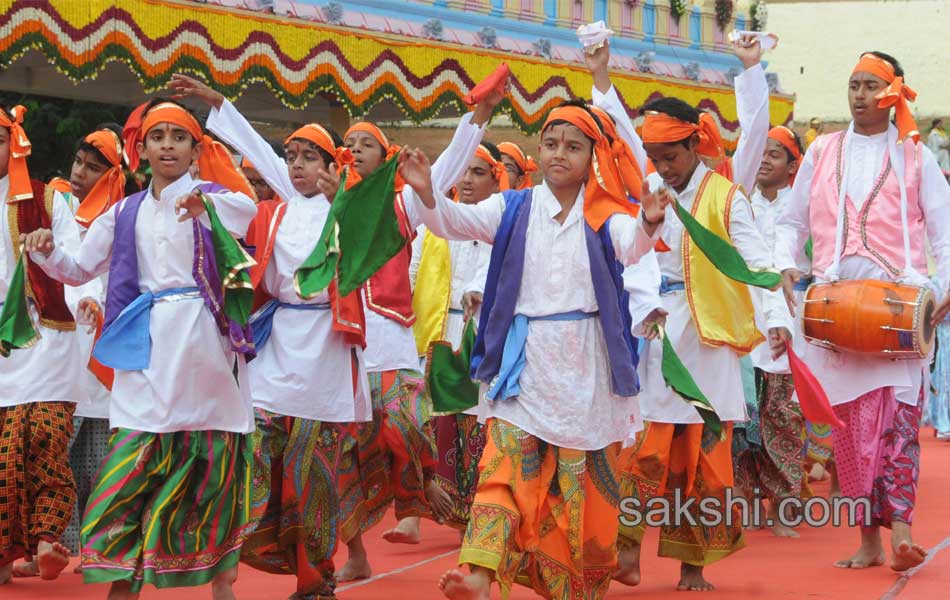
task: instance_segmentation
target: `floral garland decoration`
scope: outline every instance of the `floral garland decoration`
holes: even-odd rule
[[[677,20],[681,18],[683,14],[687,11],[687,0],[670,0],[670,12],[673,17]]]
[[[764,31],[767,25],[768,11],[765,0],[758,0],[750,6],[751,28],[754,31]]]
[[[715,0],[715,14],[717,24],[720,30],[724,31],[729,24],[731,22],[734,8],[734,4],[732,0]]]

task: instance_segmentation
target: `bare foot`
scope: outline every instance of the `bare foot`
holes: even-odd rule
[[[927,551],[922,547],[909,541],[902,541],[894,548],[894,552],[891,564],[891,569],[898,572],[904,572],[923,563],[927,555]]]
[[[798,532],[784,524],[779,522],[776,522],[772,525],[771,530],[774,535],[778,537],[791,538],[799,538],[800,536]]]
[[[618,554],[618,567],[612,576],[613,580],[627,586],[636,586],[641,582],[640,563],[640,557],[641,545],[636,545],[631,548],[620,550]]]
[[[216,575],[212,581],[212,596],[213,600],[237,600],[233,590],[233,585],[236,581],[237,577],[237,567],[233,567]]]
[[[39,575],[39,570],[36,561],[27,561],[22,563],[14,565],[12,571],[12,576],[18,578],[35,577]]]
[[[431,510],[437,522],[441,524],[451,517],[453,508],[453,503],[450,495],[439,486],[433,479],[426,486],[425,494]]]
[[[74,566],[73,573],[75,574],[79,574],[80,576],[83,572],[83,568],[81,564]]]
[[[770,528],[773,534],[778,537],[793,538],[800,538],[799,534],[790,527],[785,524],[786,520],[781,517],[779,507],[781,503],[775,502],[770,502],[767,516],[770,523]],[[786,507],[785,515],[788,516],[790,510]]]
[[[384,532],[381,537],[390,543],[415,544],[419,544],[421,540],[419,528],[419,517],[408,517],[403,519],[393,528]]]
[[[491,579],[479,572],[474,572],[466,577],[463,572],[457,569],[452,569],[443,574],[439,582],[439,587],[445,596],[451,600],[489,600]]]
[[[6,565],[0,566],[0,585],[6,584],[10,582],[12,578],[13,564],[9,563]]]
[[[111,584],[108,594],[107,600],[137,600],[140,594],[131,592],[131,581],[116,581]]]
[[[855,555],[848,559],[838,561],[833,565],[838,568],[855,569],[861,569],[883,565],[885,561],[885,555],[882,549],[869,549],[862,546]]]
[[[700,566],[690,565],[686,563],[681,563],[681,578],[677,586],[677,591],[711,591],[716,588],[702,576],[704,567]]]
[[[366,556],[359,557],[355,557],[351,554],[348,560],[336,574],[336,578],[338,582],[343,582],[370,578],[372,573],[370,564]]]
[[[67,567],[69,562],[70,550],[58,542],[48,543],[50,542],[40,541],[37,548],[36,561],[41,579],[48,580],[53,580],[57,578],[63,569]]]

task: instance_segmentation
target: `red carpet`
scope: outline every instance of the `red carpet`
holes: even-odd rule
[[[950,586],[950,502],[946,501],[950,486],[950,443],[935,441],[929,428],[922,432],[922,472],[914,530],[916,540],[926,547],[939,549],[922,567],[908,577],[899,577],[886,567],[857,571],[838,570],[831,565],[835,560],[848,557],[857,546],[858,532],[828,527],[817,529],[800,528],[801,539],[778,539],[766,530],[747,535],[747,548],[707,569],[707,577],[717,585],[717,590],[700,596],[704,598],[756,599],[809,598],[909,600],[947,597]],[[418,599],[423,600],[442,598],[435,585],[441,573],[454,565],[458,533],[423,522],[424,542],[417,546],[393,546],[379,539],[380,533],[394,523],[391,517],[379,528],[370,532],[366,540],[376,576],[370,580],[339,587],[340,600]],[[106,586],[83,586],[80,577],[67,571],[57,581],[19,580],[0,589],[0,599],[11,600],[67,598],[71,600],[101,599],[106,597]],[[643,565],[644,583],[635,589],[614,585],[608,597],[647,600],[669,597],[676,587],[678,563],[656,557],[656,534],[645,541]],[[242,566],[236,590],[239,600],[283,600],[294,591],[294,581],[289,577],[267,575]],[[210,587],[160,591],[148,587],[141,596],[143,600],[180,600],[210,597]],[[520,600],[537,597],[523,588],[515,590],[511,597]],[[828,486],[818,485],[816,491],[825,495]],[[345,559],[345,548],[338,556],[338,565]]]

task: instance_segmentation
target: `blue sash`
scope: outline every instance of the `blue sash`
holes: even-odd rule
[[[528,324],[533,321],[578,321],[598,316],[598,312],[587,313],[580,311],[572,311],[563,313],[533,317],[528,317],[522,314],[515,314],[505,340],[499,372],[492,382],[486,393],[486,397],[492,400],[500,399],[505,400],[518,396],[520,392],[519,379],[525,365],[525,346],[528,333]]]
[[[104,329],[93,351],[93,356],[102,364],[117,370],[131,371],[144,370],[149,367],[151,346],[150,331],[150,314],[152,306],[157,301],[174,296],[182,296],[176,299],[203,299],[197,287],[170,288],[156,293],[143,292],[123,309],[108,327]]]
[[[311,304],[294,304],[281,302],[275,299],[272,299],[259,308],[250,318],[249,322],[253,335],[255,347],[258,352],[263,348],[272,333],[273,319],[278,308],[285,308],[293,310],[328,310],[332,307],[329,303]]]

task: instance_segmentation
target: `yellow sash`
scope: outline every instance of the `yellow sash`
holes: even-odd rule
[[[422,252],[413,295],[413,310],[416,316],[416,321],[413,328],[419,356],[427,355],[430,343],[444,339],[450,300],[452,273],[450,249],[447,241],[426,231],[422,246]]]
[[[684,233],[681,249],[687,298],[694,323],[702,343],[712,346],[727,346],[744,356],[765,339],[755,325],[753,304],[748,286],[728,278],[719,271],[693,242],[688,234]],[[710,170],[703,180],[692,204],[691,213],[699,223],[723,239],[731,242],[728,225],[731,206],[735,193],[741,187]]]

